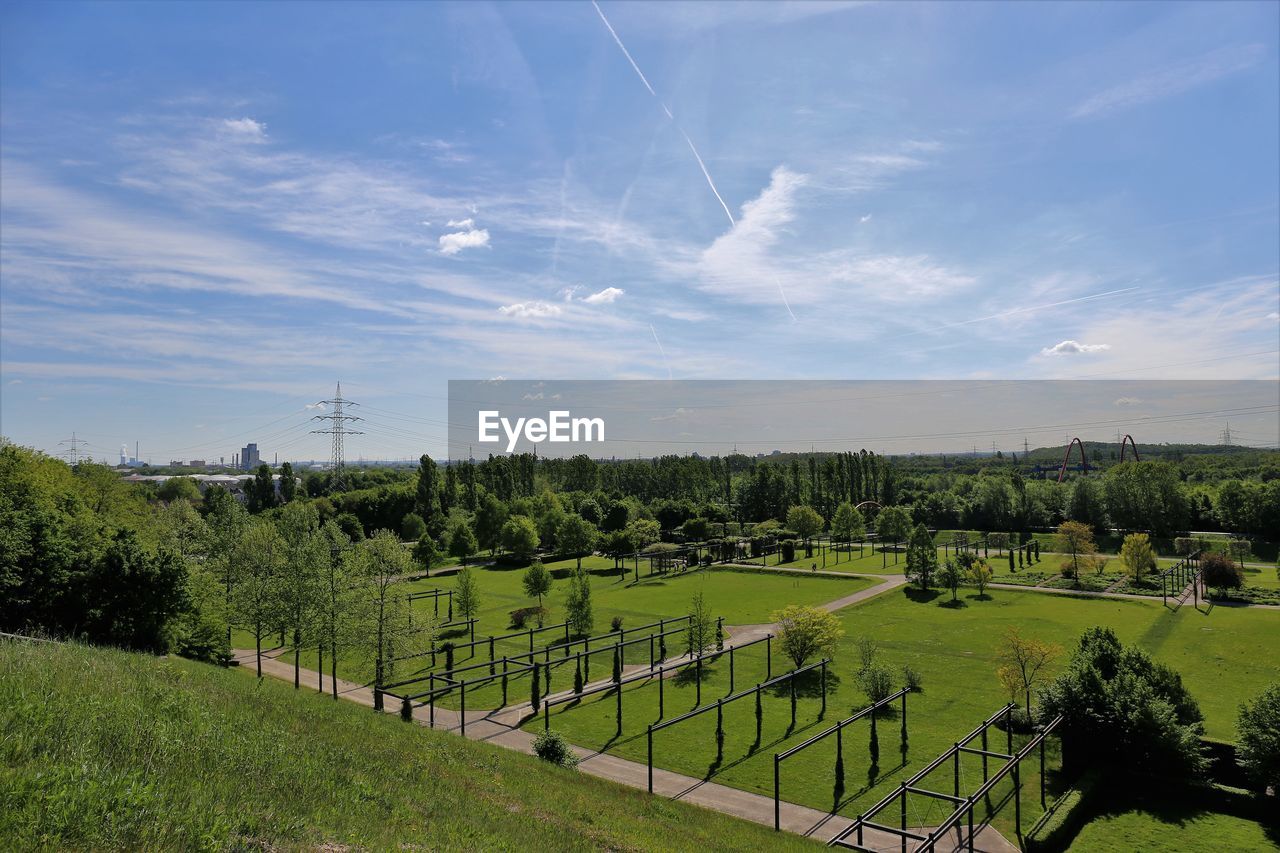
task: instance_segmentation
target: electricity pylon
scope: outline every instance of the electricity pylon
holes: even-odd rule
[[[360,405],[343,398],[339,381],[334,399],[318,401],[331,408],[328,414],[313,416],[313,420],[329,421],[329,428],[312,430],[312,434],[328,434],[332,436],[332,453],[331,466],[332,472],[331,491],[343,491],[345,486],[344,436],[364,434],[360,431],[347,428],[346,423],[363,420],[359,417],[345,413],[345,408]]]

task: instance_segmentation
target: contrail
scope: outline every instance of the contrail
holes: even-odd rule
[[[1024,307],[983,317],[934,326],[927,330],[918,331],[914,334],[921,334],[927,331],[963,326],[1040,310],[1112,296],[1139,290],[1139,287],[1135,286],[1041,305]]]
[[[643,73],[606,17],[596,0],[591,0],[592,4],[605,26],[649,93],[656,99],[669,119],[673,121],[688,145],[704,176],[711,190],[721,205],[732,227],[736,226],[736,221],[729,207],[718,190],[711,175],[692,140],[675,119],[671,111],[658,95]],[[780,280],[774,275],[774,279],[785,307],[794,322],[798,319],[791,308]]]
[[[656,343],[662,355],[667,371],[669,381],[673,378],[668,358],[651,322],[650,325],[650,329]]]

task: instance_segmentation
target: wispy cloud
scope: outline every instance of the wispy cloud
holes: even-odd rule
[[[582,301],[588,304],[605,304],[614,302],[626,292],[623,289],[611,286],[583,298]]]
[[[562,309],[557,305],[549,303],[533,301],[500,306],[497,311],[502,315],[520,319],[542,319],[556,317],[562,313]]]
[[[1085,99],[1072,110],[1071,117],[1077,119],[1094,118],[1146,103],[1171,97],[1222,78],[1254,67],[1265,56],[1266,50],[1261,43],[1219,48],[1182,63],[1151,71],[1133,79],[1107,88]]]
[[[253,141],[263,141],[266,136],[266,125],[251,118],[246,117],[237,119],[224,119],[221,127],[229,134],[244,140]]]
[[[439,237],[439,250],[442,255],[455,255],[466,249],[488,246],[490,241],[490,235],[487,229],[477,229],[470,226],[471,220],[465,220],[467,230],[444,234]],[[456,224],[451,222],[450,226]]]

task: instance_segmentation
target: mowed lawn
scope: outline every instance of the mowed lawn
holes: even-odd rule
[[[1082,828],[1068,848],[1075,853],[1108,853],[1119,850],[1142,850],[1157,853],[1218,853],[1222,851],[1253,851],[1280,850],[1280,826],[1267,827],[1251,818],[1205,810],[1202,804],[1185,794],[1140,793],[1121,803],[1109,803]]]
[[[637,628],[666,619],[678,619],[688,614],[693,595],[700,591],[712,616],[723,617],[727,635],[729,626],[770,622],[773,612],[791,603],[822,605],[874,585],[872,579],[797,575],[717,568],[651,577],[643,576],[638,584],[631,576],[621,581],[608,558],[590,557],[582,559],[592,583],[593,636],[608,634],[613,617],[621,617],[623,628]],[[513,633],[510,612],[536,604],[522,589],[523,568],[473,566],[480,602],[475,629],[476,640]],[[565,601],[576,560],[547,564],[554,578],[550,593],[544,597],[547,627],[565,621]],[[387,682],[443,671],[447,660],[439,654],[433,666],[429,655],[402,662],[387,676]],[[369,661],[353,653],[339,657],[338,677],[363,682],[372,681],[373,669]],[[601,640],[591,645],[590,679],[607,677],[611,668],[613,642]],[[501,702],[501,684],[493,683],[468,693],[468,708],[494,707]],[[527,633],[495,642],[495,657],[527,655],[530,646]],[[407,584],[406,590],[456,589],[458,575],[450,573]],[[487,642],[473,648],[460,648],[455,655],[455,667],[490,660]],[[534,632],[533,644],[536,651],[565,641],[564,628]],[[510,677],[508,699],[513,702],[529,695],[529,677],[523,674]],[[649,663],[648,641],[630,645],[625,651],[626,664]],[[553,674],[552,690],[572,685],[572,669],[564,670],[565,656]],[[672,624],[667,638],[668,656],[678,655],[683,646],[677,623]],[[424,621],[436,613],[431,598],[414,601],[416,617]],[[463,628],[445,631],[438,642],[468,643],[470,633]],[[314,648],[302,650],[301,666],[314,669],[318,660]],[[252,636],[239,630],[233,638],[236,647],[253,648]],[[625,639],[643,639],[657,628],[635,632]],[[456,708],[457,697],[445,697],[440,704]],[[440,598],[441,619],[447,614],[446,599]],[[474,672],[472,678],[488,674],[486,667]],[[292,662],[292,651],[283,658]]]
[[[834,777],[834,737],[783,764],[783,799],[856,815],[1008,701],[995,678],[995,655],[1000,636],[1009,626],[1063,645],[1062,665],[1081,632],[1093,625],[1111,626],[1125,643],[1139,643],[1158,659],[1177,667],[1204,710],[1208,735],[1231,741],[1238,704],[1280,677],[1280,668],[1267,651],[1280,635],[1280,611],[1217,607],[1207,612],[1185,607],[1173,613],[1156,602],[1087,598],[1008,590],[995,590],[983,601],[971,590],[962,591],[962,607],[941,606],[950,598],[897,589],[839,613],[847,634],[837,654],[829,683],[827,716],[820,720],[816,685],[807,683],[797,704],[797,728],[790,730],[790,696],[784,687],[765,699],[762,741],[755,743],[754,700],[744,699],[724,708],[725,734],[723,753],[717,754],[714,711],[655,734],[656,765],[768,795],[773,793],[773,754],[798,743],[866,704],[854,677],[857,659],[854,638],[865,634],[878,639],[881,661],[897,672],[906,663],[924,675],[924,691],[908,698],[909,743],[904,757],[899,752],[897,711],[878,722],[879,767],[871,769],[867,720],[845,730],[845,789],[837,790]],[[643,762],[646,757],[645,727],[658,719],[657,683],[647,682],[624,690],[624,732],[616,736],[616,696],[591,697],[577,707],[561,706],[552,714],[551,725],[581,746],[608,750]],[[695,682],[687,675],[663,685],[667,719],[694,707]],[[735,671],[738,690],[764,679],[763,651],[758,648],[738,655]],[[704,705],[728,693],[728,661],[723,660],[707,672],[702,685]],[[1039,816],[1036,768],[1025,768],[1024,829]],[[923,825],[944,815],[943,805],[926,801],[912,803],[911,819]],[[980,758],[968,757],[963,768],[964,785],[975,787],[981,776]],[[946,767],[932,783],[949,791],[952,771]],[[1012,808],[1003,811],[996,824],[1009,829]],[[1004,732],[992,731],[993,747],[1004,749]],[[774,675],[789,668],[774,651]],[[1059,766],[1054,746],[1049,755],[1050,769]],[[541,718],[525,725],[542,727]]]

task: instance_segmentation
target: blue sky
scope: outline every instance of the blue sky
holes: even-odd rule
[[[348,456],[401,457],[443,450],[447,378],[1276,378],[1280,332],[1280,5],[1269,3],[648,4],[586,1],[549,4],[6,4],[0,8],[0,310],[0,431],[12,440],[52,450],[74,430],[102,456],[138,439],[152,461],[228,456],[247,439],[285,458],[325,457],[328,443],[307,433],[308,404],[331,394],[335,381],[367,407],[368,435],[351,441]]]

